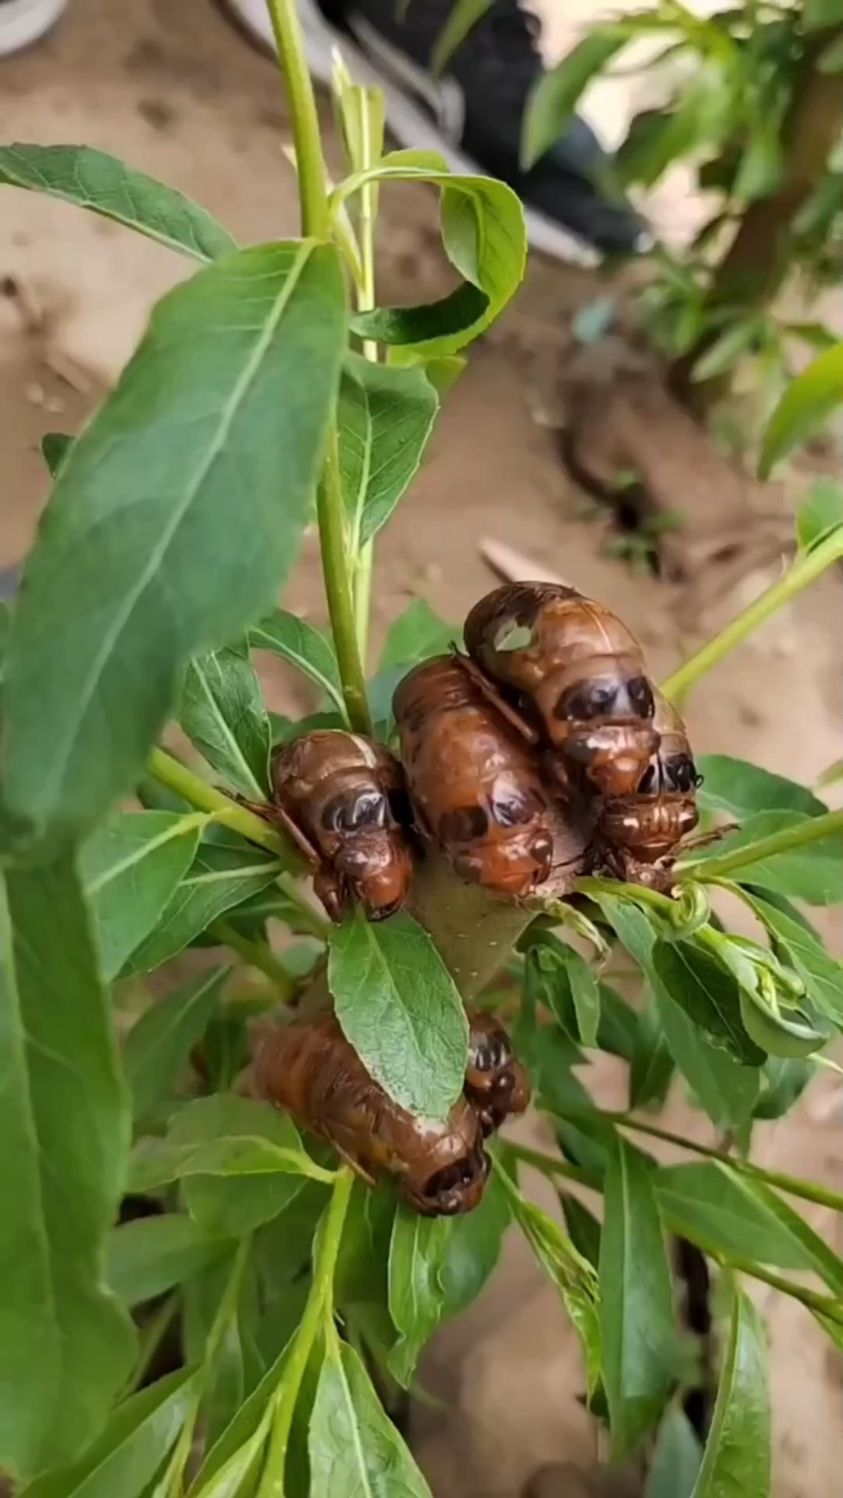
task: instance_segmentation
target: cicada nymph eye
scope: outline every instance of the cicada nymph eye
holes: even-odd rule
[[[351,901],[359,901],[372,919],[384,918],[399,908],[407,897],[412,875],[412,855],[406,787],[400,765],[385,747],[340,729],[308,733],[280,750],[273,759],[272,775],[275,804],[280,818],[315,868],[314,886],[332,919],[339,919]]]

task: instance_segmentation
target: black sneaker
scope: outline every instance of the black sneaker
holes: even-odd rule
[[[455,171],[487,174],[509,182],[524,202],[529,239],[533,246],[564,260],[591,265],[603,255],[629,255],[651,248],[652,240],[642,220],[625,200],[611,198],[598,183],[609,160],[591,128],[578,116],[544,157],[527,173],[518,165],[521,128],[528,93],[542,68],[537,42],[540,23],[513,0],[496,0],[449,59],[442,77],[434,77],[428,67],[431,52],[453,7],[451,0],[298,0],[312,76],[325,83],[330,79],[333,47],[340,44],[356,81],[376,84],[384,91],[387,119],[392,133],[403,146],[441,151]],[[228,6],[254,36],[271,46],[273,39],[265,0],[226,0]]]

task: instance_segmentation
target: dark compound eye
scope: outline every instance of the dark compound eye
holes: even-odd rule
[[[700,780],[698,776],[694,762],[690,755],[680,755],[672,758],[665,764],[665,776],[667,785],[671,789],[682,792],[688,792],[696,788]]]
[[[489,823],[485,810],[479,806],[470,806],[451,810],[443,814],[439,822],[438,836],[443,843],[463,843],[484,837],[488,831]]]
[[[376,791],[364,791],[351,798],[346,796],[337,798],[325,807],[322,817],[322,825],[333,830],[351,831],[366,827],[384,827],[386,822],[386,805],[383,795]]]
[[[570,688],[564,692],[558,701],[554,710],[554,715],[557,719],[565,721],[588,721],[596,717],[609,715],[614,708],[617,696],[617,686],[614,682],[595,680]]]
[[[652,688],[644,676],[631,679],[627,684],[627,692],[633,711],[644,719],[654,716],[655,706]]]
[[[538,798],[530,794],[509,793],[493,796],[491,802],[491,818],[498,826],[509,827],[529,823],[542,809]]]

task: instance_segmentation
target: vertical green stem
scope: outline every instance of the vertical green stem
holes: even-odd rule
[[[337,1174],[331,1198],[318,1230],[312,1283],[306,1306],[285,1366],[265,1466],[256,1498],[285,1498],[285,1471],[291,1429],[299,1393],[311,1353],[333,1293],[333,1278],[354,1177],[349,1167],[342,1167]]]
[[[375,230],[377,187],[369,182],[361,191],[358,233],[361,258],[361,279],[357,291],[357,303],[359,311],[367,311],[375,307]],[[372,578],[374,556],[373,543],[369,541],[357,550],[354,577],[354,609],[358,647],[361,657],[365,662],[367,652]],[[365,93],[361,91],[360,130],[360,160],[354,164],[356,170],[368,170],[374,163],[374,144],[372,137],[370,106]],[[377,363],[378,351],[376,340],[363,340],[363,355],[371,361]]]
[[[365,680],[358,649],[350,575],[345,512],[338,458],[336,429],[330,435],[323,477],[317,492],[317,511],[324,578],[334,641],[351,726],[365,733],[371,729],[365,689]],[[314,93],[305,55],[297,0],[267,0],[289,104],[297,164],[302,231],[306,235],[326,239],[330,236],[328,186]]]

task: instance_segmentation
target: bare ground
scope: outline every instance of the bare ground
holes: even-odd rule
[[[428,463],[379,547],[374,624],[375,648],[391,619],[411,597],[422,595],[444,616],[458,621],[493,579],[480,551],[487,538],[527,555],[537,573],[559,573],[586,592],[611,602],[642,639],[658,676],[766,585],[782,556],[711,557],[691,583],[665,583],[632,570],[606,554],[613,527],[566,475],[553,428],[562,353],[568,345],[571,312],[596,292],[593,276],[535,262],[521,297],[448,399]],[[272,66],[245,45],[208,0],[75,1],[55,36],[25,55],[1,63],[0,139],[85,142],[106,148],[197,197],[245,241],[296,232],[295,192],[280,147],[287,133],[282,99]],[[20,293],[0,300],[0,449],[6,454],[0,568],[18,561],[29,544],[47,485],[37,443],[46,430],[76,431],[101,390],[113,380],[142,330],[151,302],[189,269],[172,254],[70,207],[6,189],[0,232],[0,279],[12,277]],[[439,1403],[416,1412],[414,1436],[438,1498],[514,1498],[539,1466],[569,1461],[589,1470],[597,1452],[595,1429],[577,1401],[582,1379],[570,1329],[556,1300],[513,1235],[501,1270],[476,1307],[437,1339],[426,1365],[425,1385]],[[808,782],[841,753],[840,581],[828,576],[699,687],[688,713],[695,746],[744,756]],[[823,1498],[837,1487],[843,1454],[841,1361],[799,1306],[764,1296],[772,1327],[776,1401],[776,1498]],[[417,299],[438,289],[443,274],[433,230],[435,203],[423,190],[385,194],[381,280],[384,296]],[[787,1124],[765,1128],[760,1152],[767,1162],[838,1184],[841,1178],[841,1105],[832,1087],[817,1085]],[[311,538],[285,602],[322,622],[323,612],[317,555]],[[679,446],[675,467],[675,508],[703,503],[694,462]],[[295,706],[301,689],[281,674],[267,684],[275,706]],[[541,1498],[580,1498],[570,1473],[547,1477]],[[815,1226],[843,1249],[839,1221],[818,1209]],[[691,1117],[679,1098],[672,1106],[674,1127]],[[618,1085],[609,1067],[605,1087]]]

